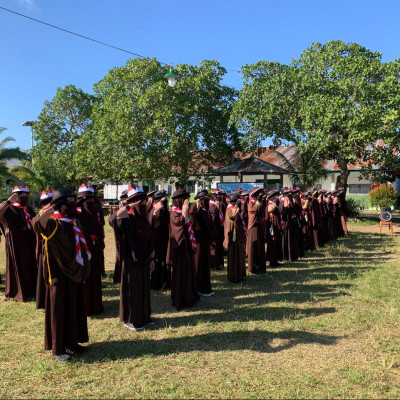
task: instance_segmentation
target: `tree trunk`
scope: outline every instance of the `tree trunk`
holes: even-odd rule
[[[347,161],[342,157],[340,157],[337,161],[341,172],[336,181],[336,189],[343,188],[344,190],[344,194],[346,195],[348,185],[347,184],[348,178],[350,174],[350,172],[348,168]]]

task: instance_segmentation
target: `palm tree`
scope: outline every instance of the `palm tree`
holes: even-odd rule
[[[30,158],[25,160],[19,165],[14,166],[8,169],[8,172],[14,176],[20,181],[27,185],[33,192],[48,189],[47,180],[40,170],[35,166]]]
[[[23,151],[18,147],[5,147],[8,143],[15,141],[15,139],[9,136],[0,141],[0,178],[1,176],[0,185],[1,189],[5,189],[5,179],[9,177],[9,173],[7,165],[7,162],[13,159],[23,160],[27,158],[27,153]],[[0,135],[7,129],[3,127],[0,127]]]

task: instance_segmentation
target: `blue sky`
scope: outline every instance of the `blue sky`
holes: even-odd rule
[[[345,42],[356,42],[372,50],[382,53],[383,61],[391,61],[400,57],[400,33],[398,21],[400,13],[400,0],[330,0],[212,0],[193,1],[173,0],[168,1],[150,0],[85,0],[0,0],[0,6],[115,46],[173,65],[181,63],[198,65],[203,59],[217,59],[228,72],[225,79],[225,84],[241,89],[241,75],[237,72],[241,66],[263,60],[288,63],[314,42],[325,43],[330,40],[341,40]],[[57,88],[72,84],[88,92],[92,92],[93,84],[103,78],[112,67],[125,65],[126,61],[133,56],[71,35],[10,13],[0,9],[0,126],[8,128],[6,134],[16,139],[15,144],[24,149],[29,149],[31,144],[30,128],[20,126],[25,120],[36,120],[45,100],[52,100]]]

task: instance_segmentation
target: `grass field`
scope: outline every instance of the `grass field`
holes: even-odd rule
[[[86,354],[67,363],[57,363],[43,347],[44,310],[35,310],[35,303],[4,302],[4,244],[1,244],[0,265],[3,281],[0,287],[0,398],[17,398],[400,398],[400,392],[400,242],[399,238],[400,226],[395,225],[395,235],[378,234],[378,224],[350,224],[350,236],[309,254],[306,258],[269,272],[267,277],[248,277],[243,284],[230,284],[226,279],[226,271],[211,272],[215,296],[201,299],[196,307],[178,312],[172,308],[169,293],[152,292],[153,315],[156,321],[156,326],[139,333],[126,329],[118,321],[119,288],[111,280],[114,257],[114,250],[111,231],[107,228],[106,266],[108,270],[104,292],[105,314],[88,320],[90,340]]]

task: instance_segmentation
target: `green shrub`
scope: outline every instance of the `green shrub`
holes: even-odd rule
[[[356,217],[361,209],[364,209],[364,204],[363,200],[359,199],[352,198],[348,198],[347,200],[346,198],[346,204],[349,218],[350,217]]]
[[[397,201],[397,192],[392,185],[385,184],[381,184],[376,188],[370,191],[369,194],[370,203],[372,207],[392,207]]]

